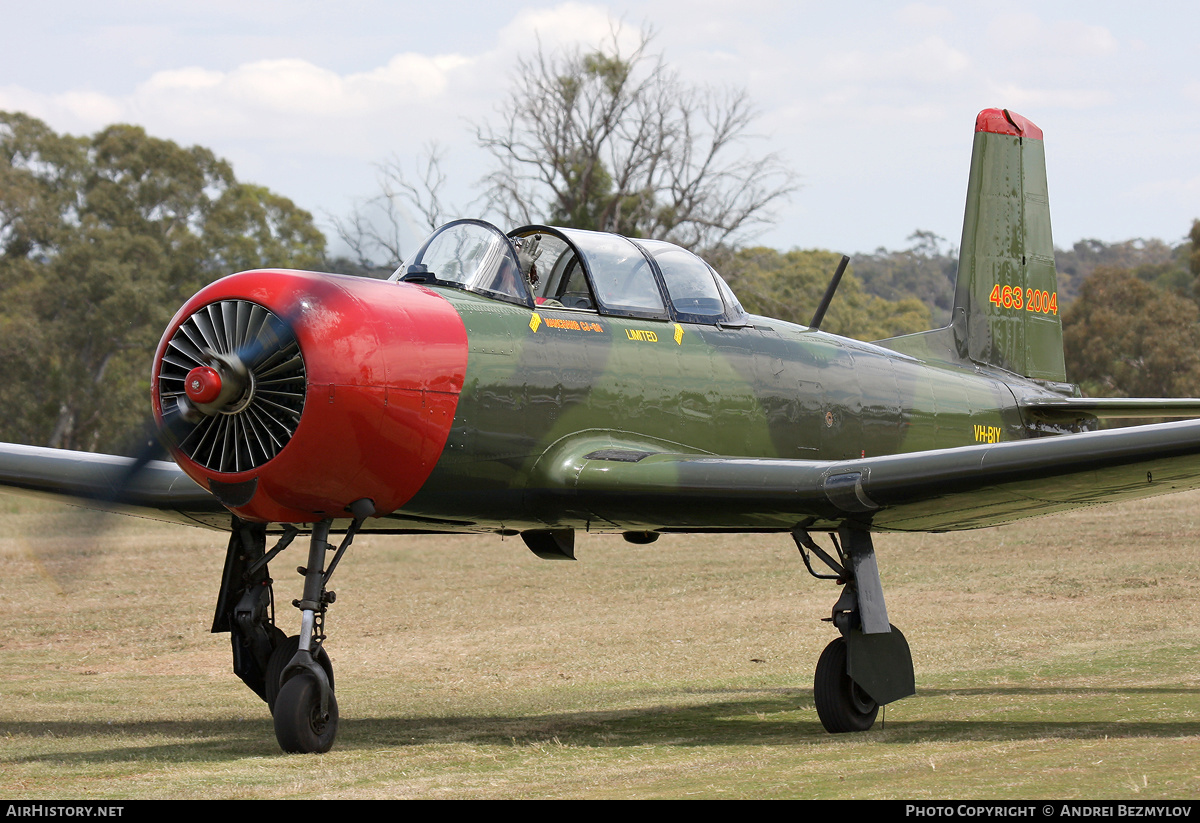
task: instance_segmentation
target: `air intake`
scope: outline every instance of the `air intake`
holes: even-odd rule
[[[238,473],[260,467],[277,455],[292,437],[302,414],[305,396],[305,366],[299,346],[290,334],[281,345],[273,331],[283,325],[268,309],[248,301],[230,299],[209,304],[196,311],[181,324],[167,345],[159,366],[159,399],[165,423],[170,430],[177,422],[179,399],[185,395],[185,377],[195,367],[212,365],[212,354],[232,357],[253,347],[261,352],[249,366],[249,381],[242,395],[216,413],[205,416],[180,439],[177,449],[200,466],[217,473]]]

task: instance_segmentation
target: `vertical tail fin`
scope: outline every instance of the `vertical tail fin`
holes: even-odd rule
[[[986,109],[977,116],[952,323],[958,356],[1032,378],[1053,381],[1066,381],[1050,221],[1042,133],[1034,123],[1006,110]]]

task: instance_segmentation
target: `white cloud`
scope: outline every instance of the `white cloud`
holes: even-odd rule
[[[83,122],[93,122],[107,124],[119,120],[122,113],[122,108],[118,102],[107,96],[96,92],[78,91],[72,91],[55,96],[55,103],[75,118]]]
[[[264,60],[243,64],[226,73],[194,68],[158,72],[136,89],[129,102],[133,109],[146,113],[201,110],[233,124],[251,116],[342,117],[397,109],[418,100],[434,98],[445,92],[448,74],[471,61],[458,55],[434,57],[412,54],[395,55],[384,65],[365,72],[343,75],[301,59]]]
[[[1014,84],[1001,84],[993,87],[992,93],[1008,107],[1015,108],[1028,108],[1035,107],[1043,109],[1056,108],[1080,110],[1112,105],[1115,99],[1112,93],[1103,89],[1069,88],[1035,88],[1025,87]]]
[[[338,115],[357,108],[353,93],[346,80],[333,72],[300,59],[282,59],[256,62],[240,66],[223,79],[218,92],[233,105],[251,107],[261,111],[306,115]]]
[[[17,86],[0,87],[0,110],[22,111],[40,119],[54,123],[61,130],[75,133],[95,131],[109,124],[127,119],[127,111],[120,101],[110,96],[90,91],[69,91],[57,94],[42,94]]]
[[[540,43],[543,47],[551,49],[576,43],[586,46],[598,44],[610,35],[616,21],[605,7],[569,2],[549,8],[521,10],[511,23],[499,30],[498,45],[501,51],[530,52]],[[639,29],[638,24],[621,24],[621,46],[627,48],[635,42]]]

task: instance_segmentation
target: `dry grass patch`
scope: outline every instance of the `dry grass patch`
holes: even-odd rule
[[[0,638],[0,763],[12,796],[44,798],[221,797],[1194,797],[1200,789],[1195,769],[1200,739],[1200,570],[1200,495],[1188,494],[965,534],[880,536],[877,541],[890,612],[912,643],[920,695],[887,708],[885,725],[863,735],[830,737],[820,729],[811,701],[812,667],[833,631],[821,622],[837,597],[833,585],[809,580],[787,536],[671,537],[637,548],[614,537],[583,537],[577,564],[540,562],[517,540],[480,537],[359,538],[337,573],[329,628],[343,721],[337,748],[322,758],[278,756],[266,707],[230,674],[227,636],[207,633],[224,553],[225,535],[125,518],[100,531],[93,516],[14,498],[0,498],[0,560],[5,563],[10,631]],[[294,633],[299,617],[286,604],[299,593],[302,546],[273,563],[281,623]]]

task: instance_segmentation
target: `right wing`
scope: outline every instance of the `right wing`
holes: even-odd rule
[[[590,521],[601,529],[688,531],[777,531],[800,525],[817,530],[852,522],[877,531],[939,531],[978,528],[1106,502],[1142,498],[1200,487],[1200,421],[1187,421],[851,460],[819,461],[662,453],[639,446],[596,448],[595,443],[563,444],[542,463],[540,488],[527,491],[543,509]]]
[[[135,459],[109,455],[3,443],[0,447],[0,491],[59,500],[84,507],[135,515],[172,522],[228,528],[229,514],[216,497],[186,476],[174,462],[150,461],[131,477],[129,471]]]

